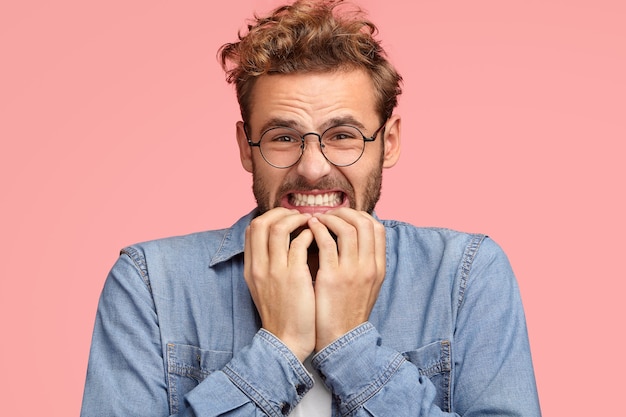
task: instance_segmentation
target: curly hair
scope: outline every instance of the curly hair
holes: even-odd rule
[[[388,60],[379,42],[374,38],[379,32],[373,23],[363,18],[363,13],[359,8],[347,9],[343,0],[297,0],[292,4],[279,7],[266,17],[255,16],[244,35],[239,31],[238,42],[224,44],[217,52],[229,83],[235,84],[237,96],[243,120],[248,121],[250,109],[250,95],[257,77],[264,75],[363,69],[371,76],[376,92],[378,111],[382,120],[390,117],[397,104],[397,98],[401,91],[401,77]]]

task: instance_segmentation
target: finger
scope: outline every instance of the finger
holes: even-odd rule
[[[340,209],[318,216],[319,220],[331,231],[337,236],[337,247],[340,257],[347,260],[349,256],[356,258],[360,256],[359,248],[362,244],[358,228],[358,222],[363,220],[362,216],[357,211],[350,209]]]
[[[271,210],[253,219],[249,226],[250,230],[246,240],[249,244],[250,252],[256,254],[256,255],[251,267],[262,269],[266,267],[269,262],[269,238],[268,234],[272,224],[291,213],[291,211],[281,207]]]
[[[376,264],[379,275],[383,280],[386,273],[386,233],[385,226],[381,223],[376,221],[375,226],[375,240]]]
[[[320,265],[324,264],[334,268],[338,266],[339,258],[338,245],[326,224],[322,223],[322,220],[316,215],[309,220],[308,225],[314,236],[318,249]]]
[[[304,214],[297,212],[290,212],[270,225],[268,231],[268,248],[271,259],[281,265],[286,265],[288,261],[288,254],[290,250],[291,238],[293,232],[305,225],[310,216],[309,214]]]
[[[308,248],[312,243],[314,239],[313,232],[309,229],[303,229],[296,238],[292,240],[289,251],[289,265],[300,264],[306,264],[308,259]]]
[[[384,226],[370,215],[363,211],[358,211],[346,208],[342,208],[331,213],[340,218],[355,228],[357,234],[357,238],[359,255],[360,259],[370,259],[380,261],[380,249],[384,249]]]
[[[366,212],[361,211],[357,213],[361,216],[361,220],[357,222],[357,229],[359,237],[359,244],[360,258],[373,260],[376,273],[375,278],[375,282],[380,284],[384,278],[386,270],[386,234],[384,225]]]
[[[251,251],[250,236],[250,226],[247,226],[245,230],[244,251],[244,277],[247,279],[250,275],[250,266],[252,263]]]

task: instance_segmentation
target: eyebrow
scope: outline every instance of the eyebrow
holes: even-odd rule
[[[354,126],[360,129],[364,129],[366,127],[362,123],[350,115],[335,117],[326,121],[319,127],[320,133],[331,127],[339,125],[345,125],[345,124]],[[269,129],[277,127],[288,127],[300,131],[302,131],[300,123],[294,120],[279,118],[271,118],[262,125],[260,131],[261,133],[265,132]]]
[[[350,115],[345,115],[347,116],[342,116],[331,119],[325,122],[322,126],[322,130],[325,130],[331,127],[339,125],[343,125],[345,124],[354,126],[360,129],[364,129],[366,127],[362,123]]]
[[[292,128],[298,130],[299,125],[297,121],[287,119],[277,118],[272,118],[267,121],[261,126],[260,132],[263,133],[272,128],[279,127],[287,127]]]

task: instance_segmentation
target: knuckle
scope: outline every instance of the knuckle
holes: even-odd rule
[[[257,280],[262,276],[265,269],[266,268],[262,267],[259,263],[253,263],[250,265],[249,272],[249,279],[256,280]]]
[[[266,227],[266,221],[263,217],[258,217],[253,219],[250,223],[248,227],[251,232],[253,232],[257,230],[262,229]]]
[[[277,266],[277,265],[271,264],[268,271],[268,275],[272,277],[279,277],[283,275],[284,273],[283,269]]]
[[[358,235],[358,231],[357,233],[358,228],[353,226],[348,225],[343,229],[341,234],[346,238],[347,238],[355,242]]]
[[[269,235],[272,237],[281,237],[288,233],[289,233],[290,229],[284,223],[280,222],[272,224],[269,228]]]
[[[376,234],[378,229],[377,230],[378,223],[374,222],[368,218],[362,217],[357,222],[357,223],[356,227],[360,230],[370,234]]]

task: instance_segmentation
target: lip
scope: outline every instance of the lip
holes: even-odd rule
[[[309,191],[295,190],[291,190],[283,195],[281,199],[281,206],[290,209],[294,209],[302,213],[307,213],[311,214],[318,213],[324,213],[330,210],[342,207],[348,207],[349,203],[347,194],[341,190],[313,190]],[[319,195],[335,193],[341,193],[342,202],[338,205],[330,206],[317,205],[313,206],[306,205],[302,206],[296,206],[290,202],[292,194],[299,194],[315,196]]]

